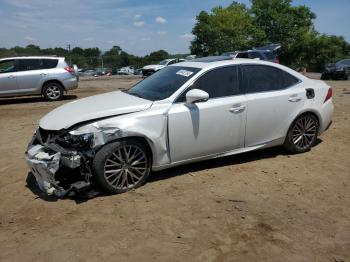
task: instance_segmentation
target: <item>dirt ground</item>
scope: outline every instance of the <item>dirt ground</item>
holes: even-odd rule
[[[134,191],[118,195],[98,197],[84,202],[70,199],[50,201],[40,198],[27,187],[26,181],[28,170],[24,158],[24,152],[40,118],[55,107],[78,98],[128,87],[139,80],[138,78],[116,77],[80,81],[80,89],[70,92],[64,101],[46,102],[39,98],[0,99],[0,261],[241,261],[326,261],[339,262],[350,261],[350,81],[329,81],[334,93],[335,111],[333,126],[321,136],[318,144],[310,152],[297,155],[289,155],[281,148],[274,148],[182,166],[152,174],[150,181],[144,186]]]

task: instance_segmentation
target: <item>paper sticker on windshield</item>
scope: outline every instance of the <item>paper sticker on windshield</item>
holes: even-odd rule
[[[193,74],[193,72],[186,70],[179,70],[179,71],[175,73],[178,75],[179,75],[183,76],[188,77]]]

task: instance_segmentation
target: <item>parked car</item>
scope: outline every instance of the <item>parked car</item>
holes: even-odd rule
[[[134,66],[126,66],[128,67],[123,67],[117,71],[117,74],[120,75],[133,75],[134,73]]]
[[[344,59],[334,63],[330,63],[325,65],[325,69],[321,76],[322,81],[323,80],[334,79],[334,80],[338,79],[342,79],[347,80],[350,74],[350,59]]]
[[[248,59],[239,59],[211,62],[186,62],[168,66],[140,82],[127,91],[117,91],[86,98],[60,106],[42,118],[26,153],[26,159],[41,189],[48,194],[62,196],[73,190],[79,191],[89,188],[93,183],[97,184],[109,193],[121,193],[138,187],[144,183],[152,170],[159,170],[186,163],[236,154],[253,150],[282,145],[290,152],[301,153],[308,151],[316,143],[317,137],[330,126],[333,112],[332,89],[322,81],[310,79],[287,67],[274,63]],[[80,170],[80,175],[73,181],[69,169]],[[71,178],[68,185],[61,181],[62,175]]]
[[[150,76],[152,74],[167,66],[181,62],[185,61],[185,59],[182,59],[176,58],[174,59],[168,59],[162,60],[159,64],[155,65],[148,65],[143,67],[142,69],[142,73],[144,77]]]
[[[276,52],[281,46],[280,44],[272,44],[266,46],[255,48],[252,50],[240,51],[226,52],[221,55],[224,56],[229,56],[233,58],[243,58],[256,59],[279,63],[279,60],[277,55]]]
[[[31,57],[17,57],[0,59],[0,97],[5,97],[31,95],[42,95],[48,100],[53,101],[61,99],[68,90],[76,89],[78,86],[77,72],[66,61],[64,57]]]
[[[97,73],[96,69],[87,69],[81,72],[81,76],[95,76]]]

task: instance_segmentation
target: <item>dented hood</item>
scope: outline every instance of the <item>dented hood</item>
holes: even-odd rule
[[[146,100],[120,91],[112,92],[85,98],[68,103],[53,110],[42,118],[39,123],[40,127],[47,130],[57,130],[66,129],[81,122],[100,118],[135,112],[144,110],[148,108],[152,105],[152,101]]]

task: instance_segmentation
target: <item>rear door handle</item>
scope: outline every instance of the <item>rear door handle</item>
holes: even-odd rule
[[[245,106],[235,106],[233,107],[232,107],[228,110],[232,113],[240,113],[244,111],[245,110]]]
[[[15,78],[15,76],[11,75],[7,77],[11,79]]]
[[[42,73],[39,75],[43,76],[46,76],[46,73]]]
[[[294,98],[293,96],[289,98],[288,101],[291,102],[298,102],[302,100],[302,98],[300,97],[295,96]]]

